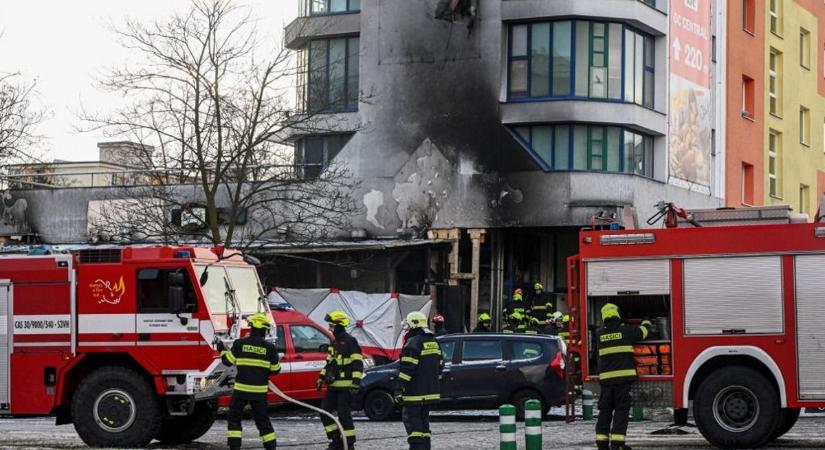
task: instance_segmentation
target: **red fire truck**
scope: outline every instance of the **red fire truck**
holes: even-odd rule
[[[158,246],[82,250],[74,255],[0,256],[0,412],[17,416],[55,414],[58,424],[73,423],[80,437],[89,445],[111,447],[142,447],[154,439],[167,443],[191,442],[209,430],[216,416],[217,398],[230,393],[234,370],[222,365],[215,349],[216,337],[229,345],[247,326],[242,318],[255,312],[269,311],[251,258],[223,253],[222,249]]]
[[[624,320],[633,324],[648,318],[655,325],[651,337],[635,346],[640,381],[634,385],[634,400],[637,404],[675,408],[678,423],[686,421],[688,408],[692,406],[696,426],[707,440],[720,447],[752,448],[762,446],[787,432],[794,424],[802,407],[825,407],[825,223],[786,224],[632,230],[581,231],[579,238],[579,253],[568,259],[571,352],[578,353],[586,388],[598,392],[598,357],[593,335],[601,324],[599,310],[607,301],[619,305]]]

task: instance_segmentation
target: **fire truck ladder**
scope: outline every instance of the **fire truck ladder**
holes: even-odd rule
[[[570,423],[574,421],[576,416],[575,403],[582,390],[581,381],[582,377],[581,368],[581,346],[582,340],[580,328],[578,322],[580,312],[578,287],[579,277],[579,266],[576,257],[569,257],[567,262],[569,286],[568,291],[569,320],[568,329],[569,334],[567,344],[568,351],[565,360],[565,422]]]

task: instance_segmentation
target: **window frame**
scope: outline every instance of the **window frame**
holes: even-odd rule
[[[304,111],[311,113],[336,113],[357,112],[360,101],[360,96],[356,97],[354,106],[348,106],[349,98],[350,78],[350,46],[353,40],[357,40],[357,44],[359,51],[359,65],[360,63],[360,35],[355,34],[328,38],[311,39],[306,45],[306,93],[304,97]],[[330,97],[333,90],[330,83],[330,70],[332,66],[330,60],[330,49],[332,41],[341,41],[345,43],[344,48],[343,89],[343,107],[335,107]],[[318,109],[313,108],[313,84],[312,49],[313,43],[324,42],[326,46],[324,70],[325,102],[323,106]],[[355,72],[358,88],[360,95],[360,69]]]
[[[292,341],[293,352],[296,354],[311,353],[321,353],[320,347],[315,349],[309,350],[306,349],[300,350],[295,337],[295,328],[307,328],[312,329],[327,340],[326,344],[330,344],[329,340],[329,336],[324,333],[320,328],[311,324],[305,323],[297,323],[295,324],[290,324],[289,328],[290,334],[290,338]]]
[[[755,0],[742,0],[742,30],[749,34],[755,35]]]
[[[781,117],[782,111],[780,100],[781,82],[779,75],[780,60],[782,54],[778,50],[771,48],[769,52],[768,77],[769,113],[776,116]]]
[[[653,179],[654,155],[653,141],[655,137],[621,126],[606,124],[547,123],[513,127],[508,129],[522,146],[545,172],[586,172],[633,175]],[[642,173],[628,170],[626,163],[625,139],[628,134],[642,139]],[[551,137],[550,162],[544,160],[533,146],[533,130],[537,127],[551,127]],[[586,140],[585,149],[587,169],[575,169],[575,142],[574,135],[576,126],[586,126]],[[608,170],[611,151],[608,138],[611,129],[619,129],[618,140],[618,149],[619,171]],[[595,155],[601,158],[601,169],[593,169],[593,145],[592,128],[598,128],[602,130],[601,144],[601,155]],[[567,149],[556,149],[557,133],[561,128],[567,128]],[[567,168],[556,168],[555,163],[558,151],[567,151]],[[526,140],[517,129],[527,129],[528,133]]]
[[[781,0],[768,0],[769,28],[772,33],[782,38],[781,4]]]
[[[811,136],[810,109],[800,104],[799,117],[799,124],[800,144],[807,147],[810,147]]]
[[[501,339],[488,338],[486,339],[462,339],[460,362],[462,364],[473,364],[495,362],[501,362],[505,361],[506,354],[505,353],[505,345]],[[500,353],[498,359],[489,358],[483,359],[478,359],[466,360],[466,344],[471,343],[488,342],[494,342],[498,344]]]
[[[343,0],[347,3],[344,11],[331,11],[331,4],[333,0],[322,0],[325,5],[325,12],[313,12],[313,5],[316,0],[305,0],[305,3],[302,9],[304,17],[325,16],[334,15],[361,13],[361,5],[360,7],[361,0]],[[358,8],[354,10],[352,5],[357,2],[358,4]]]
[[[650,109],[654,109],[656,92],[655,63],[655,47],[656,37],[622,22],[605,20],[578,20],[577,19],[549,20],[533,22],[516,22],[508,24],[507,62],[506,71],[507,76],[506,89],[507,102],[524,102],[578,100],[634,104]],[[531,96],[532,84],[532,29],[536,24],[550,24],[549,40],[548,77],[549,90],[546,96]],[[568,95],[553,95],[554,80],[553,75],[554,64],[553,51],[556,37],[554,32],[555,23],[566,22],[570,24],[569,82]],[[627,73],[625,69],[628,56],[626,46],[626,31],[642,37],[642,63],[641,103],[635,102],[635,96],[629,99],[625,87]],[[588,27],[587,71],[587,95],[576,95],[576,77],[578,65],[577,50],[577,27],[582,23],[586,23]],[[610,41],[615,38],[621,40],[621,59],[620,63],[621,79],[618,98],[610,98],[609,79]],[[594,97],[592,93],[592,73],[594,57],[598,53],[603,54],[604,65],[597,68],[605,69],[606,75],[604,82],[604,97]],[[526,85],[524,95],[514,95],[512,88],[512,70],[514,62],[526,62]],[[519,26],[526,26],[526,46],[524,55],[513,56],[513,30]],[[611,24],[621,24],[621,37],[614,38],[609,31]],[[649,45],[653,46],[653,65],[647,65],[644,59]],[[597,24],[602,24],[604,28],[604,37],[594,36],[593,28]],[[652,84],[649,99],[645,98],[646,77],[649,73]],[[594,42],[598,39],[604,39],[604,50],[600,52],[594,50]],[[637,67],[634,60],[633,68]]]
[[[184,275],[184,306],[189,305],[194,305],[194,309],[187,312],[196,313],[199,308],[199,302],[197,292],[194,287],[193,278],[187,267],[170,267],[156,266],[154,267],[140,267],[135,270],[135,306],[137,314],[174,314],[169,304],[168,291],[169,287],[168,282],[168,274],[172,272],[181,271]],[[166,307],[146,307],[142,306],[140,293],[141,291],[141,283],[140,272],[146,270],[156,270],[160,273],[158,280],[163,279],[163,285],[165,290],[164,295],[166,295]],[[191,295],[191,299],[186,297]]]
[[[800,36],[799,40],[800,52],[799,56],[800,60],[800,66],[807,70],[811,70],[811,33],[807,30],[803,28],[800,28]]]
[[[321,175],[329,166],[354,135],[354,133],[328,133],[330,134],[310,135],[303,136],[295,141],[294,146],[294,157],[293,164],[296,177],[301,179],[310,178],[314,179]],[[321,163],[306,163],[307,143],[311,140],[321,140],[322,150]],[[345,139],[336,153],[330,158],[330,138]],[[307,167],[319,167],[318,175],[310,177],[307,174]],[[299,152],[301,156],[298,156]]]
[[[743,74],[742,77],[742,106],[741,114],[743,118],[754,120],[755,116],[756,103],[754,98],[755,94],[755,83],[754,79]]]
[[[800,183],[799,188],[799,213],[806,213],[810,207],[810,190],[809,186],[804,184],[805,183]]]
[[[772,129],[769,130],[768,145],[768,156],[767,167],[769,186],[769,196],[776,198],[781,198],[780,191],[779,164],[779,147],[780,133]],[[773,160],[773,173],[771,170],[771,160]]]

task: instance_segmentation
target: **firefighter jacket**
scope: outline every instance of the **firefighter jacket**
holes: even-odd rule
[[[552,293],[547,292],[543,292],[539,295],[534,293],[530,299],[531,307],[530,306],[531,315],[543,321],[547,319],[553,312],[553,297]]]
[[[440,385],[439,380],[444,364],[441,350],[434,334],[428,330],[418,328],[410,331],[407,336],[407,341],[402,350],[399,376],[399,380],[402,384],[402,403],[406,405],[413,404],[429,404],[438,402],[440,398]]]
[[[598,331],[598,363],[600,383],[604,385],[619,384],[625,382],[637,380],[636,365],[634,359],[634,343],[645,339],[649,333],[645,326],[632,326],[623,324],[620,319],[613,318],[605,320],[604,324]]]
[[[265,340],[263,331],[253,330],[249,336],[234,341],[231,350],[223,350],[220,357],[226,366],[236,365],[237,369],[234,388],[235,393],[249,394],[247,396],[264,395],[268,392],[269,377],[280,372],[281,368],[279,362],[278,352],[273,344]]]
[[[325,367],[319,372],[319,378],[327,383],[328,388],[339,390],[357,389],[360,385],[363,369],[363,356],[357,340],[349,334],[343,326],[337,325],[334,330],[334,340],[328,348]]]
[[[490,327],[488,326],[484,326],[480,323],[471,331],[474,333],[479,333],[490,332],[492,331]]]

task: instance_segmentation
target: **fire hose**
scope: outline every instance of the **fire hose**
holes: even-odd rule
[[[341,439],[344,446],[344,450],[349,450],[348,443],[343,433],[344,429],[337,417],[330,413],[322,409],[297,400],[283,393],[276,385],[269,381],[268,383],[269,389],[277,395],[289,402],[296,405],[316,412],[326,416],[333,420],[341,434]]]

